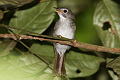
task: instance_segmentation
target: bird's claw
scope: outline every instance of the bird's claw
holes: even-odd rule
[[[62,36],[61,35],[57,35],[54,37],[62,38]]]
[[[75,45],[79,42],[78,41],[74,39],[75,40],[72,40],[73,45]]]

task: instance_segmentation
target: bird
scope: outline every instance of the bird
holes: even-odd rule
[[[74,39],[75,29],[76,31],[76,26],[74,22],[75,17],[71,10],[67,8],[61,7],[62,8],[53,7],[55,8],[55,12],[59,15],[59,19],[56,23],[54,27],[54,29],[53,36],[56,37],[62,37],[70,39]],[[64,64],[65,60],[65,55],[66,51],[70,49],[71,48],[70,46],[57,43],[53,43],[54,47],[55,59],[54,61],[53,74],[60,76],[64,76],[66,75],[65,62]]]

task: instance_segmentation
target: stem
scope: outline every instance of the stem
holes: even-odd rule
[[[43,35],[29,31],[22,29],[14,27],[9,26],[4,24],[0,24],[0,27],[4,27],[8,29],[12,29],[21,30],[24,32],[26,32],[32,34],[36,36],[36,35],[40,37],[52,39],[60,39],[64,41],[64,40],[67,41],[65,40],[70,40],[72,39],[64,38],[55,37],[44,35]]]
[[[16,37],[17,36],[18,39],[19,37],[19,40],[26,39],[30,39],[44,41],[56,42],[62,44],[64,44],[76,47],[81,48],[82,48],[94,51],[105,52],[116,53],[120,53],[120,48],[109,48],[101,46],[89,44],[81,42],[74,40],[70,40],[70,39],[65,41],[64,39],[64,41],[60,39],[54,39],[54,36],[52,40],[50,37],[50,40],[47,36],[46,38],[33,36],[18,34],[16,34],[16,36],[12,35],[14,34],[0,34],[0,37],[3,38],[14,38],[12,39],[16,40]]]

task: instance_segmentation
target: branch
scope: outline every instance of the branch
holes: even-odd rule
[[[47,37],[39,37],[27,35],[16,34],[16,36],[12,34],[0,34],[0,38],[11,38],[15,40],[20,39],[18,40],[26,39],[30,39],[44,41],[56,42],[62,44],[64,44],[76,47],[81,48],[82,48],[94,51],[106,52],[115,53],[120,53],[120,48],[109,48],[101,46],[94,45],[81,42],[74,40],[69,40],[71,39],[66,40],[63,38],[64,39],[60,38],[62,39],[57,39],[53,37],[51,38],[49,35],[47,39]]]

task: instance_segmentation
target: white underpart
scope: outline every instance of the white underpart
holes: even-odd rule
[[[63,37],[70,38],[68,39],[73,39],[74,38],[74,34],[73,30],[71,26],[71,20],[69,19],[64,18],[63,16],[59,15],[60,16],[60,20],[61,24],[59,24],[59,26],[55,33],[55,35],[61,35]],[[57,51],[60,55],[61,57],[66,51],[67,50],[71,47],[67,45],[61,45],[63,44],[56,43],[56,49]]]

